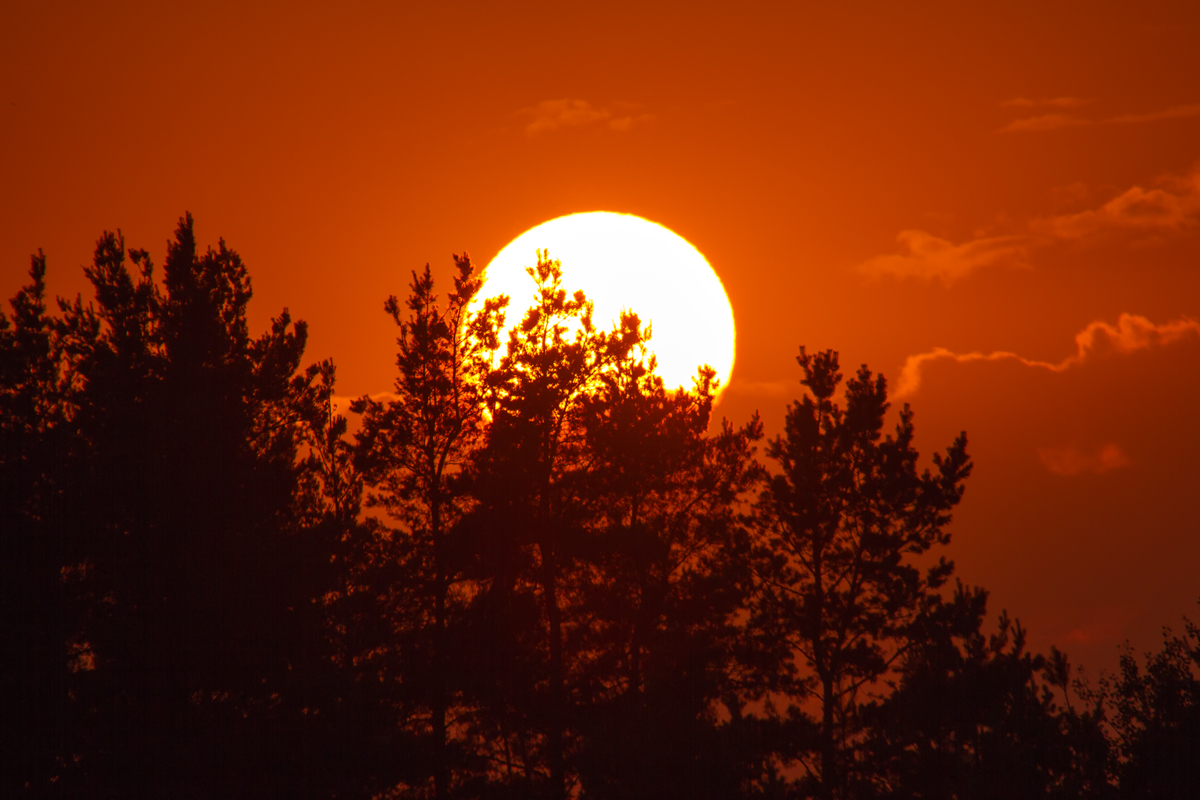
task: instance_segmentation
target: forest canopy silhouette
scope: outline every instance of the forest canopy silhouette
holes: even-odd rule
[[[667,391],[647,347],[647,323],[631,312],[606,329],[548,252],[536,253],[527,298],[492,297],[470,312],[482,275],[467,255],[455,256],[451,286],[438,288],[428,267],[413,273],[407,296],[383,303],[396,325],[396,378],[391,394],[359,398],[339,414],[333,361],[304,363],[307,327],[283,310],[257,335],[249,327],[250,271],[225,243],[200,250],[190,214],[180,220],[159,273],[146,250],[128,249],[120,233],[103,233],[85,273],[94,296],[48,303],[42,252],[0,323],[0,521],[3,772],[4,797],[241,798],[1179,798],[1200,796],[1200,630],[1190,622],[1144,658],[1125,651],[1119,671],[1092,684],[1076,680],[1062,652],[1029,653],[1021,623],[988,611],[986,590],[959,582],[947,554],[950,521],[972,471],[965,433],[924,462],[914,446],[915,413],[906,405],[890,418],[887,380],[863,366],[846,379],[836,351],[798,352],[799,399],[788,407],[782,434],[767,441],[760,420],[714,422],[715,373],[701,365],[691,390]]]

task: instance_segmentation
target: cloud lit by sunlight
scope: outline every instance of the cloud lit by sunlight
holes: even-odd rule
[[[1023,263],[1027,237],[1019,236],[1004,236],[981,238],[958,244],[937,237],[923,230],[903,230],[896,239],[908,251],[903,254],[878,256],[859,265],[858,269],[872,277],[887,274],[902,278],[940,279],[950,284],[979,268],[1003,262],[1018,265]]]
[[[1026,267],[1028,252],[1060,242],[1081,240],[1108,232],[1169,233],[1200,224],[1200,167],[1185,175],[1168,175],[1158,179],[1154,188],[1133,186],[1096,208],[1032,220],[1025,233],[981,237],[957,243],[935,236],[927,231],[914,229],[901,231],[896,239],[906,252],[873,257],[858,265],[857,270],[872,277],[890,275],[897,278],[938,279],[949,285],[979,269],[993,266]]]
[[[1050,113],[1037,116],[1013,120],[998,131],[1002,133],[1021,131],[1047,131],[1065,128],[1091,125],[1096,123],[1089,120],[1062,113]]]
[[[1142,316],[1124,313],[1119,316],[1116,326],[1102,321],[1092,322],[1075,336],[1076,353],[1058,362],[1050,362],[1028,359],[1015,353],[1006,351],[957,353],[941,347],[907,357],[898,379],[894,397],[899,398],[910,396],[920,388],[923,366],[931,361],[948,360],[963,363],[982,361],[1015,361],[1029,367],[1044,369],[1053,372],[1062,372],[1083,363],[1096,353],[1106,349],[1123,355],[1150,347],[1170,344],[1191,336],[1200,336],[1200,322],[1187,318],[1156,324]]]
[[[1137,114],[1126,114],[1108,118],[1092,119],[1060,113],[1050,113],[1014,120],[997,131],[1003,133],[1026,131],[1047,131],[1073,127],[1109,125],[1139,124],[1165,120],[1189,118],[1200,116],[1200,104],[1187,104],[1152,112]],[[1018,98],[1003,105],[1031,108],[1039,105],[1051,107],[1072,107],[1071,104],[1052,101],[1043,101],[1037,103]],[[1075,98],[1060,98],[1060,100],[1075,100]]]
[[[1085,473],[1092,474],[1099,474],[1130,465],[1131,461],[1118,444],[1108,443],[1093,450],[1087,450],[1071,445],[1060,447],[1046,447],[1038,448],[1039,459],[1047,470],[1057,475],[1068,477]]]
[[[1161,181],[1162,188],[1145,189],[1135,185],[1096,209],[1034,221],[1030,226],[1035,232],[1059,239],[1078,239],[1108,230],[1172,230],[1194,225],[1200,220],[1200,168],[1185,176],[1168,176]]]
[[[533,107],[524,109],[519,113],[530,118],[525,127],[526,134],[530,137],[563,128],[601,124],[613,131],[626,132],[636,124],[647,121],[653,117],[648,114],[621,114],[611,109],[593,106],[590,102],[580,99],[558,99],[543,101]]]

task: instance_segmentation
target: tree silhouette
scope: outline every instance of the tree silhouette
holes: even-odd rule
[[[495,330],[502,321],[503,299],[486,302],[481,313],[468,315],[468,307],[482,283],[468,256],[455,256],[457,273],[445,310],[438,305],[428,264],[421,275],[414,273],[405,318],[397,297],[390,297],[384,307],[400,328],[395,398],[384,403],[364,396],[351,405],[362,416],[362,429],[357,435],[356,460],[372,492],[367,505],[385,509],[400,525],[404,543],[395,556],[399,561],[395,577],[406,585],[389,587],[390,593],[408,600],[393,612],[404,617],[405,642],[399,642],[400,668],[411,688],[413,704],[425,707],[432,740],[431,759],[435,798],[446,797],[450,787],[450,765],[447,750],[448,714],[455,688],[447,684],[450,667],[448,624],[461,605],[462,558],[452,554],[449,533],[463,512],[462,470],[469,456],[481,445],[484,419],[483,392],[492,354],[498,345]]]
[[[129,253],[141,275],[130,275],[122,237],[105,233],[86,272],[95,289],[96,305],[71,304],[62,320],[73,367],[83,382],[77,421],[84,445],[67,503],[73,540],[67,566],[81,576],[88,607],[75,647],[88,661],[79,674],[78,697],[88,718],[85,769],[92,794],[137,797],[219,792],[234,795],[268,791],[271,766],[299,781],[305,770],[283,731],[292,730],[292,676],[303,657],[313,588],[295,580],[294,560],[302,552],[295,509],[301,423],[311,399],[311,374],[297,375],[307,329],[283,313],[263,337],[250,339],[244,314],[251,294],[248,274],[238,255],[224,246],[198,254],[190,216],[181,220],[167,254],[161,291],[154,281],[152,264],[143,250]]]
[[[725,422],[714,436],[707,435],[715,387],[713,370],[701,368],[694,391],[665,392],[652,357],[647,358],[639,320],[630,314],[622,320],[622,337],[636,345],[619,357],[584,401],[581,416],[588,465],[583,493],[590,510],[581,549],[590,574],[580,593],[580,613],[592,622],[577,633],[582,690],[577,692],[577,713],[583,741],[579,762],[583,792],[588,797],[646,798],[668,796],[727,797],[737,792],[751,772],[740,737],[746,725],[719,722],[720,712],[739,721],[747,688],[739,679],[744,653],[739,644],[750,576],[746,558],[748,535],[739,518],[739,502],[759,479],[751,454],[762,429],[757,417],[739,430]]]
[[[486,524],[500,539],[485,546],[506,549],[492,564],[488,590],[482,601],[493,615],[511,607],[513,591],[525,585],[537,592],[544,630],[530,631],[528,615],[518,626],[526,628],[519,636],[540,638],[545,644],[544,678],[525,687],[533,703],[522,703],[533,715],[528,719],[544,738],[543,760],[548,772],[548,795],[554,800],[567,796],[568,657],[564,652],[564,605],[573,602],[579,576],[574,570],[582,506],[578,498],[584,441],[579,419],[582,400],[620,355],[637,343],[620,332],[599,330],[592,321],[592,305],[579,290],[569,296],[563,287],[561,265],[539,251],[536,266],[526,270],[536,283],[533,304],[510,330],[505,354],[489,378],[489,412],[492,417],[486,448],[480,455],[474,488],[480,500],[480,511],[494,518]],[[527,771],[532,763],[522,757]]]
[[[457,257],[453,289],[440,304],[429,267],[414,275],[405,304],[392,296],[384,306],[399,327],[394,396],[357,399],[358,430],[337,409],[332,361],[301,367],[307,329],[283,311],[257,339],[248,331],[249,271],[224,243],[200,253],[188,215],[169,243],[160,281],[146,251],[126,249],[121,233],[104,233],[85,272],[95,295],[46,308],[44,255],[33,257],[28,281],[0,316],[0,618],[0,795],[29,797],[616,798],[1190,798],[1200,792],[1200,633],[1192,623],[1141,662],[1126,650],[1119,671],[1092,688],[1073,680],[1065,655],[1027,652],[1024,629],[1005,615],[987,632],[986,591],[947,584],[954,566],[937,553],[971,468],[963,435],[921,472],[909,407],[886,437],[887,384],[864,367],[843,385],[835,351],[798,357],[808,395],[788,408],[784,433],[768,444],[769,470],[754,460],[761,422],[713,425],[714,372],[701,367],[692,391],[666,391],[647,346],[652,331],[629,311],[608,331],[595,326],[587,297],[566,291],[561,265],[542,251],[530,272],[533,302],[500,345],[506,297],[472,305],[482,281],[466,256]]]
[[[22,789],[33,795],[51,793],[67,783],[59,758],[68,760],[77,744],[68,695],[73,671],[89,664],[90,653],[77,635],[77,604],[72,590],[79,573],[62,571],[66,542],[61,498],[70,477],[65,467],[73,457],[72,418],[79,388],[74,372],[64,368],[66,338],[45,307],[46,257],[40,252],[31,259],[30,282],[11,299],[12,318],[0,312],[0,586],[0,661],[3,686],[0,690],[0,741],[5,742],[0,793],[11,795]]]
[[[1100,703],[1107,712],[1112,744],[1110,767],[1112,776],[1119,784],[1121,798],[1150,798],[1170,800],[1194,797],[1200,792],[1200,679],[1200,629],[1187,619],[1181,636],[1164,627],[1162,649],[1156,653],[1146,653],[1144,668],[1127,645],[1121,656],[1118,674],[1103,677],[1098,690],[1086,694]]]
[[[812,704],[818,709],[818,752],[803,761],[820,798],[847,797],[856,769],[854,758],[861,727],[860,708],[869,688],[889,671],[904,652],[909,628],[918,618],[927,598],[944,584],[954,567],[942,557],[922,572],[913,559],[950,540],[945,530],[970,470],[964,434],[942,456],[934,455],[935,473],[918,473],[911,412],[906,405],[894,434],[880,438],[887,404],[885,380],[862,367],[846,384],[844,408],[833,398],[842,380],[835,351],[809,355],[802,347],[798,360],[809,395],[788,407],[784,435],[771,441],[766,453],[779,465],[756,505],[761,534],[755,563],[761,592],[754,623],[793,650],[784,692],[803,708]]]
[[[984,634],[987,592],[959,585],[950,599],[932,598],[909,632],[910,645],[903,656],[895,691],[862,710],[868,734],[862,750],[864,765],[854,789],[855,797],[920,798],[1102,798],[1111,795],[1104,769],[1106,747],[1095,712],[1076,712],[1069,695],[1069,669],[1065,656],[1053,649],[1048,658],[1025,651],[1025,630],[1002,613],[995,633]],[[1066,706],[1059,706],[1059,691]]]

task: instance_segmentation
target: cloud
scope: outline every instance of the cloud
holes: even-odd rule
[[[858,270],[874,276],[889,274],[899,277],[912,277],[928,279],[938,278],[947,283],[954,282],[976,269],[1004,261],[1022,263],[1026,252],[1028,236],[1004,236],[981,238],[958,244],[937,237],[923,230],[903,230],[896,239],[908,251],[904,254],[878,256],[860,264]]]
[[[1109,443],[1095,449],[1086,451],[1072,445],[1055,448],[1048,447],[1038,448],[1038,455],[1043,465],[1051,472],[1058,475],[1068,477],[1084,473],[1099,474],[1130,465],[1130,460],[1117,443]]]
[[[1194,225],[1200,218],[1200,168],[1185,177],[1169,177],[1163,180],[1163,188],[1145,189],[1136,185],[1096,209],[1034,221],[1030,227],[1036,232],[1063,240],[1078,239],[1107,230],[1122,229],[1146,232],[1178,229]]]
[[[1129,623],[1134,617],[1129,612],[1115,610],[1095,616],[1091,621],[1068,631],[1065,636],[1066,640],[1075,644],[1085,644],[1095,642],[1116,642],[1123,638]]]
[[[1096,123],[1082,118],[1060,113],[1050,113],[1037,116],[1014,120],[998,131],[1002,133],[1021,131],[1045,131],[1071,127],[1075,127],[1091,125]]]
[[[1089,100],[1073,97],[1064,97],[1031,99],[1023,97],[1018,97],[1000,103],[1006,107],[1031,108],[1049,107],[1060,108],[1073,108],[1088,104]]]
[[[1024,131],[1046,131],[1072,127],[1111,125],[1139,124],[1164,120],[1188,118],[1200,116],[1200,104],[1187,104],[1153,112],[1138,114],[1127,114],[1108,118],[1092,119],[1061,113],[1050,113],[1014,120],[1003,127],[997,132],[1004,133]],[[1004,105],[1021,105],[1014,101],[1010,101]],[[1034,101],[1027,101],[1028,105],[1022,107],[1033,107]],[[1060,98],[1068,101],[1074,98]],[[1070,107],[1065,104],[1057,107]]]
[[[545,100],[534,107],[523,109],[519,113],[530,118],[525,128],[527,136],[532,136],[564,128],[601,124],[612,130],[623,132],[652,118],[650,114],[619,114],[610,109],[594,107],[589,101],[578,99]]]
[[[957,244],[922,230],[904,230],[896,237],[905,253],[873,257],[857,266],[858,271],[876,277],[887,274],[900,278],[939,279],[948,284],[958,280],[978,269],[994,265],[1027,266],[1027,256],[1031,250],[1063,241],[1074,241],[1107,231],[1128,231],[1142,234],[1170,232],[1193,226],[1200,222],[1200,171],[1199,167],[1186,176],[1167,176],[1160,179],[1156,188],[1132,187],[1097,208],[1033,220],[1025,233],[1002,236],[981,237]]]
[[[948,360],[963,363],[982,361],[1015,361],[1028,367],[1061,372],[1084,363],[1097,353],[1108,352],[1127,354],[1150,347],[1170,344],[1191,336],[1200,336],[1200,322],[1186,317],[1157,325],[1143,316],[1122,313],[1114,326],[1101,320],[1092,322],[1075,336],[1076,352],[1058,362],[1049,362],[1029,359],[1008,351],[958,353],[939,347],[924,353],[909,356],[902,367],[893,396],[897,399],[910,396],[920,388],[923,366],[931,361]]]
[[[1191,104],[1178,106],[1160,111],[1143,114],[1128,114],[1104,120],[1103,124],[1134,124],[1164,120],[1196,117],[1200,115],[1200,104]]]

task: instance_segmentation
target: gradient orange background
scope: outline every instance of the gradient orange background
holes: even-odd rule
[[[311,323],[310,358],[335,357],[343,395],[386,391],[392,382],[394,331],[381,303],[427,261],[446,277],[452,252],[466,250],[483,263],[527,227],[566,213],[603,209],[639,214],[676,230],[706,254],[727,287],[738,324],[737,368],[718,412],[740,422],[758,408],[773,431],[797,390],[796,346],[840,349],[847,372],[863,361],[897,381],[907,360],[940,346],[955,354],[1009,352],[1020,358],[926,360],[913,394],[921,447],[928,452],[966,428],[977,468],[953,528],[951,551],[963,580],[992,589],[993,605],[1023,619],[1037,648],[1056,643],[1094,670],[1115,665],[1118,642],[1155,647],[1160,626],[1196,610],[1200,581],[1200,332],[1188,324],[1200,316],[1200,6],[1194,3],[894,3],[259,3],[7,3],[0,6],[0,294],[9,298],[23,282],[30,252],[46,249],[51,291],[68,296],[85,289],[81,271],[101,230],[118,228],[159,261],[176,219],[190,209],[203,242],[222,236],[248,261],[257,291],[251,312],[259,330],[283,305]],[[1093,322],[1116,326],[1122,313],[1142,316],[1109,334],[1101,327],[1082,351],[1074,339]],[[1058,372],[1022,361],[1058,364],[1080,353]]]

